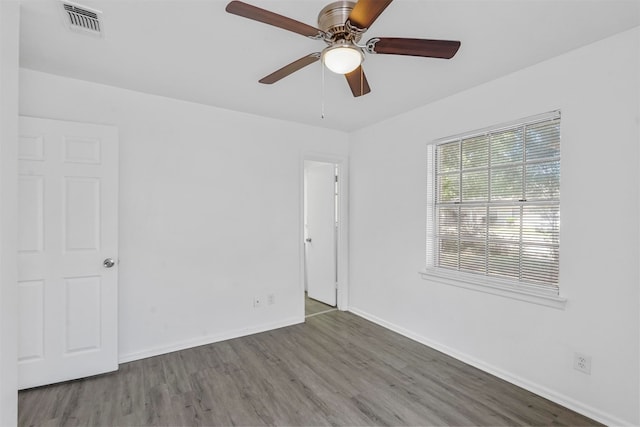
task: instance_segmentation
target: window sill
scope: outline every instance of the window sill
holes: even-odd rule
[[[429,270],[425,270],[418,272],[423,279],[433,281],[442,284],[449,285],[518,300],[563,310],[568,302],[565,298],[542,291],[538,292],[532,289],[519,288],[517,283],[505,281],[488,277],[479,278],[473,275],[451,271]]]

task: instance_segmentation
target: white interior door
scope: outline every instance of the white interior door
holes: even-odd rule
[[[336,306],[336,247],[335,194],[335,164],[310,162],[305,165],[306,193],[306,240],[305,238],[307,288],[308,296],[332,306]]]
[[[18,376],[20,389],[73,379],[117,370],[117,254],[118,146],[117,131],[115,127],[21,117],[19,145],[18,257],[19,319]]]

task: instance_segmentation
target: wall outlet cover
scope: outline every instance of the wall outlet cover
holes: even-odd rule
[[[574,358],[574,369],[578,370],[586,374],[591,374],[591,356],[579,353],[575,353]]]

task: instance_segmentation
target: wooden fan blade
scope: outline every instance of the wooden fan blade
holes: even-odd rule
[[[265,84],[272,84],[293,73],[319,60],[320,58],[320,53],[318,52],[306,56],[299,59],[262,78],[259,82]]]
[[[390,54],[428,57],[448,59],[452,58],[458,50],[461,44],[459,41],[418,39],[408,38],[374,38],[367,42],[368,45],[373,44],[373,53],[380,54]]]
[[[361,30],[368,29],[392,1],[393,0],[359,0],[350,13],[348,19],[351,25]]]
[[[371,90],[361,65],[358,68],[351,72],[346,74],[345,75],[347,81],[354,97],[357,97],[368,94]]]
[[[290,31],[309,37],[313,38],[324,35],[322,31],[316,28],[298,21],[252,5],[239,1],[231,1],[227,5],[225,10],[230,13],[267,24],[272,25]]]

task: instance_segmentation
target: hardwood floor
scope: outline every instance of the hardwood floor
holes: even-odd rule
[[[481,425],[598,425],[594,421],[429,348],[349,313],[334,311],[309,318],[302,324],[124,364],[118,372],[19,392],[19,426],[166,425],[195,426],[206,425],[350,425],[453,425],[458,426]]]

